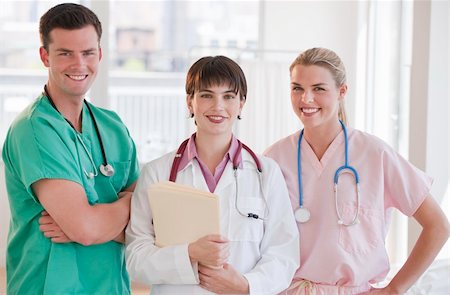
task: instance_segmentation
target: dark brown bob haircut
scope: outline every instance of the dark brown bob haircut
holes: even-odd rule
[[[53,29],[58,28],[70,30],[80,29],[90,25],[93,25],[98,36],[98,42],[100,43],[102,32],[102,28],[101,23],[95,13],[88,8],[79,4],[69,3],[64,3],[55,6],[47,11],[40,19],[39,30],[42,45],[48,52],[48,47],[51,42],[50,33]]]
[[[186,94],[192,97],[195,93],[202,89],[208,88],[212,86],[223,85],[229,85],[236,95],[239,92],[241,100],[246,100],[247,92],[247,84],[245,76],[242,70],[238,64],[229,58],[224,56],[207,56],[201,58],[191,66],[187,74],[185,89],[186,89]]]

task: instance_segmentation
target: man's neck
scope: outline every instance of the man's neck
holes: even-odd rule
[[[46,89],[58,111],[62,114],[64,118],[68,120],[79,133],[82,129],[82,115],[81,117],[83,107],[84,97],[76,96],[72,96],[65,94],[54,87],[48,82]]]

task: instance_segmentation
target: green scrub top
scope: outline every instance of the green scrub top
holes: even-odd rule
[[[136,181],[139,171],[136,156],[136,148],[125,126],[114,112],[91,106],[100,131],[108,161],[115,169],[115,174],[111,177],[105,177],[98,170],[98,175],[91,179],[87,178],[84,171],[94,173],[94,168],[84,147],[82,141],[91,155],[97,169],[103,161],[100,145],[93,122],[86,105],[83,106],[81,140],[77,138],[77,133],[51,105],[47,97],[42,95],[18,116],[11,126],[4,144],[2,156],[5,164],[5,174],[11,212],[6,264],[8,294],[130,294],[130,285],[124,258],[124,245],[113,241],[98,245],[86,246],[76,243],[52,243],[39,229],[38,219],[44,209],[31,189],[32,184],[41,179],[65,179],[81,184],[84,188],[90,204],[109,203],[118,200],[118,193]]]

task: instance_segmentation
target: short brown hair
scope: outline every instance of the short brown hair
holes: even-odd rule
[[[235,93],[239,92],[241,100],[246,100],[247,92],[247,84],[245,76],[242,70],[238,64],[229,58],[224,56],[207,56],[199,59],[191,66],[187,74],[185,89],[187,95],[192,96],[197,91],[206,87],[209,87],[213,85],[217,85],[228,84],[233,89]]]
[[[79,4],[69,3],[64,3],[55,6],[49,10],[41,17],[40,21],[39,30],[42,45],[47,51],[49,45],[51,42],[50,37],[50,33],[53,29],[58,28],[69,30],[79,29],[93,24],[98,36],[98,42],[100,43],[102,32],[102,28],[101,23],[95,13],[88,8]]]

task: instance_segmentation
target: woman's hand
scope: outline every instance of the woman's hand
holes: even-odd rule
[[[189,244],[188,248],[188,252],[191,262],[197,262],[200,264],[209,266],[214,267],[221,267],[227,260],[229,256],[229,245],[228,241],[225,237],[218,235],[208,235],[201,238],[194,242]]]
[[[205,289],[211,292],[219,294],[249,294],[249,285],[247,279],[229,264],[225,263],[222,268],[212,268],[207,266],[199,265],[198,269],[200,282],[200,286]]]
[[[383,288],[372,288],[368,291],[360,294],[361,295],[370,295],[374,294],[381,295],[390,295],[401,294],[395,290],[393,290],[389,285]]]
[[[39,228],[41,232],[43,232],[44,236],[51,239],[52,242],[57,243],[66,243],[73,242],[66,235],[59,226],[49,214],[45,211],[44,212],[43,210],[42,215],[39,219]]]

